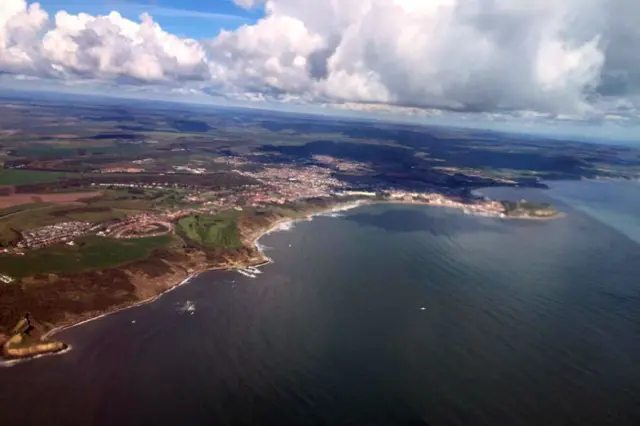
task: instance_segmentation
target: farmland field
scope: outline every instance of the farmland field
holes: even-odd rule
[[[66,173],[58,172],[40,171],[28,170],[6,169],[0,169],[0,185],[16,185],[31,184],[49,182],[53,182],[64,177]]]
[[[6,196],[0,196],[0,209],[4,209],[15,206],[34,203],[51,203],[60,204],[76,202],[85,199],[95,197],[100,195],[100,192],[77,192],[73,193],[28,194],[14,194]]]
[[[34,202],[36,203],[32,203],[22,204],[0,209],[0,220],[6,217],[20,213],[29,210],[33,210],[43,208],[52,205],[48,203]]]
[[[0,273],[6,274],[18,278],[40,274],[51,273],[67,274],[90,270],[114,267],[148,257],[153,250],[170,244],[173,240],[173,236],[169,235],[155,237],[123,240],[91,236],[78,240],[77,246],[71,247],[58,245],[30,251],[25,256],[7,255],[0,255]]]

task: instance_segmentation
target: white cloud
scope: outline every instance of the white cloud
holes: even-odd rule
[[[38,73],[41,60],[38,49],[39,42],[38,33],[47,24],[48,16],[45,12],[41,10],[38,4],[27,5],[24,0],[6,0],[0,3],[0,70],[5,72],[26,73]]]
[[[202,45],[194,40],[180,38],[164,31],[148,15],[142,14],[140,24],[124,18],[115,11],[108,15],[95,17],[87,14],[72,15],[60,10],[52,21],[36,2],[28,6],[23,0],[4,0],[0,9],[0,71],[11,72],[69,79],[74,78],[110,79],[125,77],[150,82],[172,80],[209,79],[207,60]]]
[[[326,77],[313,86],[317,93],[335,99],[468,109],[537,109],[544,110],[567,109],[577,111],[587,107],[583,101],[583,90],[596,83],[603,57],[598,45],[598,31],[582,42],[571,34],[571,29],[582,10],[595,14],[600,4],[596,1],[571,0],[573,7],[556,1],[474,0],[435,0],[427,2],[412,0],[354,0],[342,2],[321,2],[286,0],[269,0],[267,4],[268,15],[266,21],[280,19],[285,16],[305,24],[311,34],[319,35],[328,49],[322,59],[326,61]]]
[[[311,33],[302,21],[286,16],[276,16],[260,21],[254,25],[245,25],[233,32],[224,31],[214,40],[206,44],[209,54],[212,78],[224,85],[234,85],[242,90],[255,91],[263,91],[267,94],[279,94],[288,92],[299,93],[312,90],[312,81],[309,77],[307,63],[309,56],[315,51],[323,47],[324,41],[320,35]]]
[[[157,81],[179,79],[199,79],[206,78],[208,73],[204,51],[201,45],[195,40],[183,39],[164,31],[148,15],[142,14],[140,23],[127,20],[114,11],[107,16],[95,17],[85,14],[71,15],[63,11],[56,14],[54,27],[45,34],[42,40],[42,54],[51,64],[62,67],[62,71],[74,75],[104,78],[129,77],[145,81]]]
[[[224,31],[213,40],[188,40],[166,32],[145,13],[137,23],[114,13],[105,16],[73,15],[57,10],[52,20],[36,3],[29,5],[23,0],[2,0],[0,7],[0,72],[72,80],[93,79],[104,80],[124,79],[150,84],[186,85],[186,81],[199,81],[199,90],[256,100],[274,99],[352,105],[352,103],[379,104],[436,109],[516,113],[522,116],[585,117],[604,116],[620,102],[630,102],[629,110],[636,110],[635,96],[640,94],[640,26],[637,21],[640,4],[632,0],[233,0],[245,9],[264,5],[265,16],[254,25],[243,25],[234,31]]]

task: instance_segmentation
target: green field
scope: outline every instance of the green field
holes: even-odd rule
[[[83,145],[69,146],[65,144],[54,144],[32,143],[27,146],[18,148],[16,156],[46,159],[62,159],[73,158],[82,155],[136,155],[141,151],[141,147],[134,145],[119,145],[107,140],[101,140],[99,141],[93,141],[93,145],[89,144]]]
[[[106,191],[103,195],[84,201],[93,206],[106,206],[117,209],[145,211],[153,210],[159,208],[167,208],[185,205],[184,201],[185,191],[178,189],[157,189],[129,188],[131,189]]]
[[[8,255],[0,255],[0,273],[6,274],[18,278],[40,274],[51,273],[71,274],[83,271],[116,267],[130,262],[148,257],[154,249],[167,246],[174,241],[174,237],[169,235],[137,239],[115,239],[91,236],[79,239],[76,246],[53,246],[37,250],[28,251],[24,256]]]
[[[141,211],[150,211],[154,209],[153,203],[149,201],[140,199],[100,199],[96,200],[90,200],[86,202],[93,207],[102,207],[116,209],[120,210]]]
[[[4,209],[0,209],[0,221],[6,216],[13,215],[22,212],[30,210],[43,208],[51,205],[52,204],[41,202],[43,203],[35,203],[23,204],[10,207]]]
[[[8,169],[0,169],[0,185],[18,185],[42,183],[53,182],[64,177],[66,173],[60,172],[53,172],[30,170]]]
[[[182,218],[178,223],[177,230],[179,234],[200,246],[207,248],[238,249],[242,246],[237,227],[237,212],[225,212],[217,215],[192,215]]]

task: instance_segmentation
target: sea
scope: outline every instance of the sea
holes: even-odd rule
[[[302,221],[259,240],[273,261],[252,278],[235,272],[208,272],[151,303],[69,329],[56,336],[74,348],[64,355],[45,357],[0,369],[0,423],[8,425],[92,426],[237,425],[597,425],[636,426],[640,424],[640,183],[612,181],[550,182],[551,189],[490,188],[479,191],[489,197],[553,202],[565,215],[562,219],[533,221],[479,217],[444,208],[402,205],[373,205]]]

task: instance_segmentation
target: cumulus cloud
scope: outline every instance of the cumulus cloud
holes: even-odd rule
[[[222,32],[211,40],[188,40],[166,32],[145,13],[136,23],[114,12],[106,16],[72,15],[59,10],[52,19],[35,3],[29,5],[23,0],[2,0],[0,7],[0,72],[66,79],[113,79],[126,78],[149,84],[180,84],[198,80],[201,91],[253,99],[301,100],[306,102],[387,105],[415,108],[489,112],[527,111],[551,115],[591,116],[623,99],[635,108],[634,97],[640,94],[639,4],[633,0],[232,0],[243,8],[263,7],[265,14],[257,23]]]
[[[9,0],[0,3],[0,70],[6,72],[31,72],[36,73],[41,72],[42,60],[40,55],[38,34],[47,24],[48,16],[36,3],[28,6],[24,0]]]
[[[252,30],[252,40],[275,36],[265,23],[277,22],[281,34],[287,34],[302,23],[307,31],[299,32],[296,42],[297,51],[277,52],[271,59],[312,49],[305,62],[321,70],[321,79],[313,81],[313,69],[307,65],[307,81],[315,95],[340,100],[474,110],[501,109],[581,110],[589,107],[584,102],[585,92],[597,85],[604,58],[599,42],[599,31],[584,33],[572,30],[580,20],[586,21],[599,13],[600,2],[588,0],[555,1],[503,0],[434,0],[429,2],[413,0],[367,0],[327,1],[271,0],[266,3],[267,17]],[[260,72],[270,78],[262,82],[265,87],[273,87],[273,77],[266,72]],[[283,76],[293,68],[280,61]]]
[[[23,0],[3,0],[0,10],[0,70],[5,72],[30,73],[47,77],[73,78],[110,79],[125,77],[149,82],[171,80],[207,79],[210,75],[203,47],[195,40],[179,38],[162,30],[149,15],[143,14],[139,23],[124,18],[116,12],[103,16],[96,17],[86,14],[72,15],[60,10],[52,20],[36,3],[29,5]]]
[[[180,79],[202,79],[209,75],[203,48],[196,40],[183,39],[162,30],[148,14],[141,15],[141,23],[136,23],[126,19],[114,12],[106,16],[96,17],[84,14],[71,15],[63,11],[56,13],[54,27],[45,34],[42,40],[42,54],[53,66],[61,71],[81,76],[88,75],[94,78],[110,78],[125,76],[144,81],[156,81]]]

